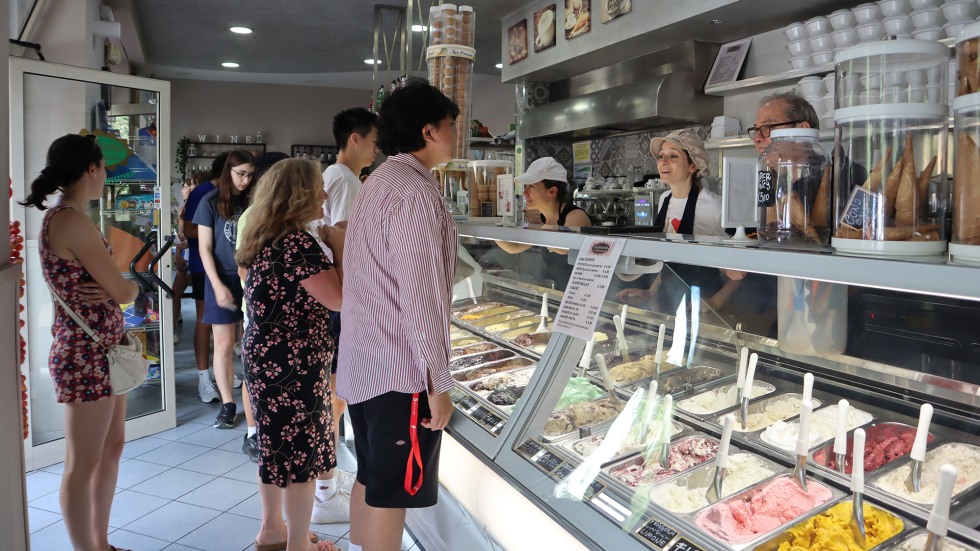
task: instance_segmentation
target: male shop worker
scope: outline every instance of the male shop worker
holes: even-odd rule
[[[400,547],[407,508],[431,507],[437,501],[441,429],[447,427],[453,408],[448,392],[454,383],[449,371],[449,312],[458,245],[456,225],[443,202],[440,186],[430,169],[454,158],[458,107],[435,87],[415,79],[386,98],[381,107],[378,123],[378,145],[389,158],[369,176],[355,201],[346,235],[343,318],[347,329],[340,334],[337,393],[346,400],[356,442],[357,474],[351,497],[351,551],[397,551]]]
[[[323,206],[324,215],[319,225],[335,225],[346,227],[354,200],[362,185],[358,175],[373,163],[377,155],[377,115],[363,108],[352,108],[339,112],[333,120],[333,132],[339,151],[336,164],[331,165],[323,172],[324,190],[327,196]],[[318,475],[311,522],[317,524],[350,522],[350,493],[355,479],[352,474],[338,468]],[[339,442],[339,426],[346,404],[334,390],[332,395],[335,447]],[[339,343],[341,327],[340,312],[331,312],[335,342]],[[331,369],[331,388],[336,389],[336,377],[338,354],[334,354]]]

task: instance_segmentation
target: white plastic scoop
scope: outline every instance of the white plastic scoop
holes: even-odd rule
[[[708,488],[706,492],[706,498],[710,504],[718,501],[723,494],[723,484],[725,473],[727,467],[730,442],[735,420],[734,415],[728,414],[724,416],[724,421],[722,436],[718,453],[715,458],[715,469],[712,483]]]
[[[748,406],[751,398],[754,381],[755,373],[758,361],[758,354],[752,353],[749,358],[749,362],[745,380],[745,384],[739,412],[739,419],[740,425],[743,431],[747,429]]]
[[[838,413],[835,438],[833,448],[835,456],[838,472],[845,473],[846,469],[846,446],[847,420],[849,413],[849,402],[845,399],[841,399],[838,404]]]
[[[658,381],[660,377],[662,368],[662,361],[665,332],[665,324],[660,324],[658,331],[658,335],[656,353],[656,365],[655,380]]]
[[[579,363],[580,370],[579,375],[581,377],[585,376],[589,366],[596,339],[595,332],[592,337],[586,344],[584,353]]]
[[[801,411],[799,421],[799,432],[796,447],[796,463],[791,476],[797,483],[804,492],[807,492],[806,473],[806,465],[807,455],[809,448],[809,438],[810,418],[812,413],[813,407],[812,401],[807,400],[802,402]]]
[[[906,481],[906,487],[911,492],[917,492],[921,491],[921,472],[925,457],[928,440],[929,429],[933,412],[933,405],[926,403],[920,407],[920,414],[916,434],[910,454],[912,461],[909,478]]]
[[[742,347],[739,358],[736,383],[737,395],[737,399],[738,403],[741,403],[743,396],[744,386],[749,354],[749,350],[748,347]]]
[[[548,293],[544,292],[542,295],[542,301],[540,313],[541,320],[538,327],[535,331],[537,333],[542,333],[547,332],[547,323],[549,314],[548,309]]]
[[[863,506],[864,478],[864,454],[866,435],[864,429],[857,429],[853,436],[852,471],[850,485],[852,492],[852,512],[850,522],[850,528],[856,543],[862,548],[866,548],[866,533]]]
[[[947,533],[951,497],[958,474],[956,467],[947,464],[942,466],[940,470],[937,496],[926,527],[928,532],[927,539],[923,551],[942,551],[942,542]]]
[[[600,354],[596,354],[595,358],[598,364],[602,382],[607,391],[609,402],[617,404],[623,403],[616,394],[614,385],[606,364],[604,357]]]
[[[625,362],[630,362],[629,348],[626,340],[623,321],[619,315],[614,315],[613,320],[617,334],[616,350]]]

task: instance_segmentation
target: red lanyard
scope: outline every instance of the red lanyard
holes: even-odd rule
[[[406,471],[404,485],[405,490],[411,495],[415,495],[421,487],[423,480],[423,466],[418,441],[418,413],[419,393],[414,393],[412,399],[410,423],[410,436],[411,448],[409,458],[406,467]],[[417,463],[420,472],[417,483],[413,484],[413,463]]]

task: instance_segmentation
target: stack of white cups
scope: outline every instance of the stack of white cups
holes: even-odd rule
[[[945,17],[939,7],[941,0],[909,0],[911,5],[912,10],[910,17],[915,30],[912,33],[913,38],[925,40],[939,40],[945,36],[942,27],[946,21]]]
[[[943,27],[946,36],[950,38],[954,38],[968,25],[974,22],[980,14],[980,5],[976,2],[972,0],[945,0],[941,8],[947,22]]]

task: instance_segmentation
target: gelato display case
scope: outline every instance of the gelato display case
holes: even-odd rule
[[[849,549],[854,430],[864,430],[864,506],[868,549],[901,549],[925,530],[937,493],[940,467],[949,463],[958,469],[949,511],[949,541],[980,542],[980,387],[975,364],[964,364],[962,348],[978,347],[978,338],[945,332],[948,347],[922,346],[904,355],[885,350],[895,334],[907,341],[931,340],[955,319],[972,320],[980,310],[978,267],[754,247],[729,247],[715,241],[671,240],[654,235],[627,236],[612,281],[604,287],[593,338],[585,340],[553,329],[568,283],[552,277],[548,262],[574,262],[586,236],[573,231],[460,224],[460,258],[451,321],[454,414],[448,434],[587,548],[652,550]],[[819,301],[819,283],[842,286],[848,302],[840,330],[847,336],[844,352],[813,355],[780,349],[777,278],[801,281]],[[908,490],[906,483],[913,468],[920,407],[928,402],[935,409],[923,432],[920,490]],[[905,306],[906,318],[875,319],[885,299]],[[937,305],[958,317],[940,322],[916,314]],[[523,244],[522,253],[505,252],[500,242]],[[810,319],[800,315],[798,331],[815,331]],[[476,519],[493,535],[493,521]],[[841,545],[820,546],[828,537]]]

